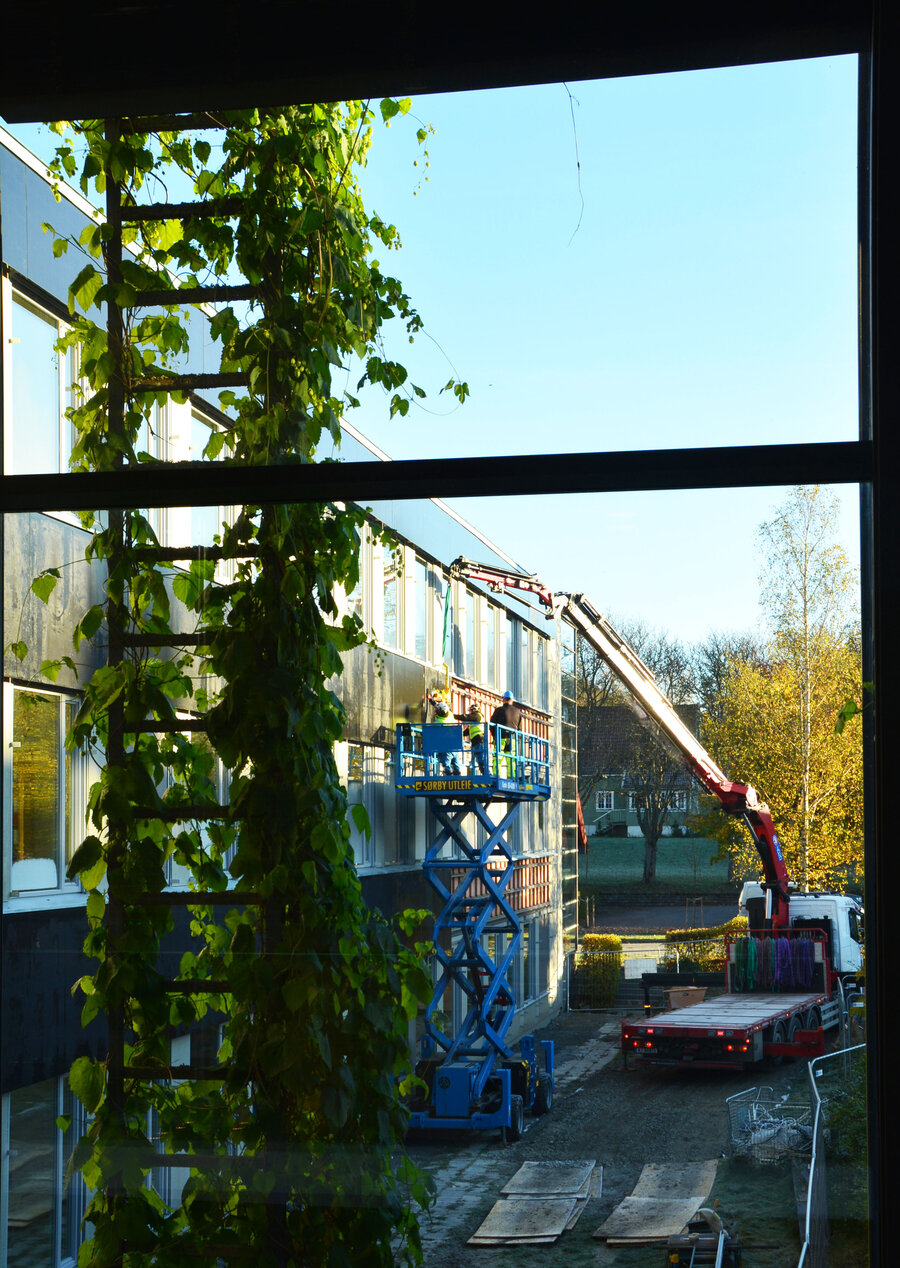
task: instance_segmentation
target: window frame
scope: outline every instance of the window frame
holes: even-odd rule
[[[2,698],[4,758],[3,767],[3,911],[33,910],[39,907],[77,905],[84,900],[84,892],[78,880],[68,881],[65,876],[70,844],[73,853],[87,829],[86,820],[88,799],[95,769],[91,758],[78,751],[66,752],[65,741],[68,728],[67,712],[81,704],[78,694],[49,689],[43,685],[26,685],[4,680]],[[12,885],[13,851],[13,804],[14,718],[16,693],[39,695],[59,700],[58,727],[59,758],[57,825],[56,886],[43,888],[14,889]]]
[[[19,343],[14,314],[17,307],[23,308],[34,316],[55,328],[57,341],[68,329],[68,324],[51,308],[13,284],[9,276],[3,276],[0,282],[0,301],[3,307],[3,321],[4,337],[3,360],[4,396],[3,407],[4,433],[4,470],[10,468],[15,457],[15,423],[13,407],[14,375],[13,367],[14,349]],[[74,430],[70,421],[65,417],[68,393],[71,385],[68,380],[75,377],[74,355],[57,351],[57,464],[54,472],[40,472],[14,473],[31,475],[58,474],[67,472],[69,459],[74,441]]]
[[[77,1255],[62,1253],[67,1232],[64,1222],[80,1248],[85,1236],[82,1221],[88,1202],[88,1191],[80,1171],[73,1174],[66,1190],[63,1184],[64,1169],[69,1155],[87,1128],[87,1115],[81,1103],[67,1088],[68,1075],[62,1075],[55,1078],[55,1118],[66,1112],[71,1113],[71,1123],[65,1135],[57,1129],[54,1122],[50,1125],[54,1151],[52,1166],[54,1177],[51,1194],[52,1208],[52,1268],[75,1268]],[[7,1264],[10,1203],[9,1191],[11,1168],[11,1126],[10,1117],[11,1097],[40,1084],[29,1084],[6,1093],[0,1099],[0,1262]],[[64,1196],[69,1205],[67,1212],[63,1208]]]
[[[868,874],[866,903],[871,912],[867,974],[871,990],[886,989],[893,948],[888,943],[895,824],[890,789],[896,774],[894,720],[900,707],[900,669],[895,652],[900,613],[900,585],[894,553],[900,537],[900,500],[896,499],[895,473],[900,465],[900,431],[893,424],[900,411],[900,384],[893,361],[900,331],[900,252],[896,216],[900,176],[895,163],[900,100],[898,18],[885,3],[875,7],[842,5],[821,14],[789,9],[747,21],[749,8],[712,18],[707,8],[695,7],[670,31],[630,30],[626,15],[593,48],[577,50],[583,76],[637,75],[856,51],[861,57],[860,174],[861,287],[860,324],[862,407],[861,439],[838,450],[832,446],[718,446],[705,450],[588,455],[596,464],[568,463],[569,475],[544,454],[517,465],[512,483],[544,494],[652,488],[764,487],[778,471],[785,483],[838,481],[860,484],[863,504],[863,580],[864,680],[874,682],[873,707],[862,719],[866,741]],[[442,62],[426,59],[421,86],[429,90],[494,85],[524,65],[534,83],[566,79],[574,55],[572,41],[555,36],[536,51],[494,47],[488,31],[487,46],[496,56]],[[892,1263],[894,1250],[888,1217],[893,1194],[878,1142],[887,1141],[897,1099],[884,1024],[872,1010],[869,1055],[873,1186],[872,1265]],[[395,497],[401,480],[414,496],[434,497],[444,491],[434,465],[392,463],[393,471],[342,472],[341,496],[359,501]],[[72,505],[67,489],[51,478],[37,490],[4,477],[4,509],[44,511],[46,504]],[[118,489],[100,476],[90,481],[91,505],[141,504],[147,486],[125,483]],[[466,459],[468,483],[459,481],[450,489],[455,496],[475,495],[491,475]],[[53,114],[33,102],[43,92],[62,102],[75,90],[72,81],[46,89],[31,75],[38,91],[29,96],[35,118]],[[245,481],[248,498],[272,496],[272,473],[261,470]],[[342,86],[337,96],[353,96],[359,73],[341,70]],[[158,88],[160,109],[173,107],[172,87]],[[381,68],[386,83],[398,73],[389,59]],[[308,497],[294,484],[293,497]]]

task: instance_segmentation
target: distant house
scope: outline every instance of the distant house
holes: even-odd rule
[[[664,835],[681,834],[687,819],[699,809],[699,791],[693,778],[679,757],[669,755],[651,735],[628,705],[614,704],[599,708],[591,725],[579,718],[579,779],[583,812],[587,835],[643,836],[637,813],[646,798],[655,798],[665,811]],[[698,734],[700,719],[699,704],[675,706],[679,715],[692,732]]]

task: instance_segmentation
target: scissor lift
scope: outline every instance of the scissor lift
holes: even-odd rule
[[[402,724],[397,731],[397,788],[403,795],[428,797],[436,834],[423,863],[424,875],[444,903],[434,923],[435,952],[440,970],[425,1016],[425,1028],[417,1070],[426,1087],[413,1105],[411,1128],[474,1129],[500,1128],[505,1140],[518,1139],[524,1128],[525,1109],[541,1115],[552,1103],[554,1056],[552,1041],[542,1041],[543,1065],[539,1063],[534,1035],[522,1037],[518,1057],[504,1039],[514,1018],[515,1002],[509,976],[522,936],[517,915],[506,895],[515,867],[507,836],[524,803],[550,797],[548,741],[494,724],[488,728],[490,743],[484,749],[464,749],[462,726]],[[468,1004],[465,1017],[455,1033],[446,1024],[442,1006],[447,989],[458,986]],[[489,922],[491,934],[505,935],[503,954],[495,961],[483,945]],[[498,824],[487,811],[491,803],[506,804]],[[484,844],[477,845],[478,825],[484,830]]]

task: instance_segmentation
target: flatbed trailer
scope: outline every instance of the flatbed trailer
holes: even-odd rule
[[[622,1022],[622,1050],[626,1065],[630,1056],[637,1064],[684,1065],[711,1068],[741,1066],[770,1057],[803,1057],[809,1061],[824,1052],[823,1019],[827,1020],[831,1002],[826,994],[727,994],[654,1017]]]
[[[840,988],[830,964],[824,934],[806,930],[772,934],[766,931],[726,939],[726,993],[671,1011],[621,1023],[621,1041],[624,1063],[631,1057],[636,1064],[687,1065],[710,1068],[744,1066],[763,1060],[789,1057],[810,1060],[824,1053],[824,1030],[841,1022]],[[768,964],[776,981],[769,980]]]

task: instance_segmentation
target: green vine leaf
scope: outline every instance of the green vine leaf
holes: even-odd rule
[[[44,571],[31,581],[31,590],[42,602],[46,604],[57,585],[60,577],[60,572],[58,568],[53,568]]]

